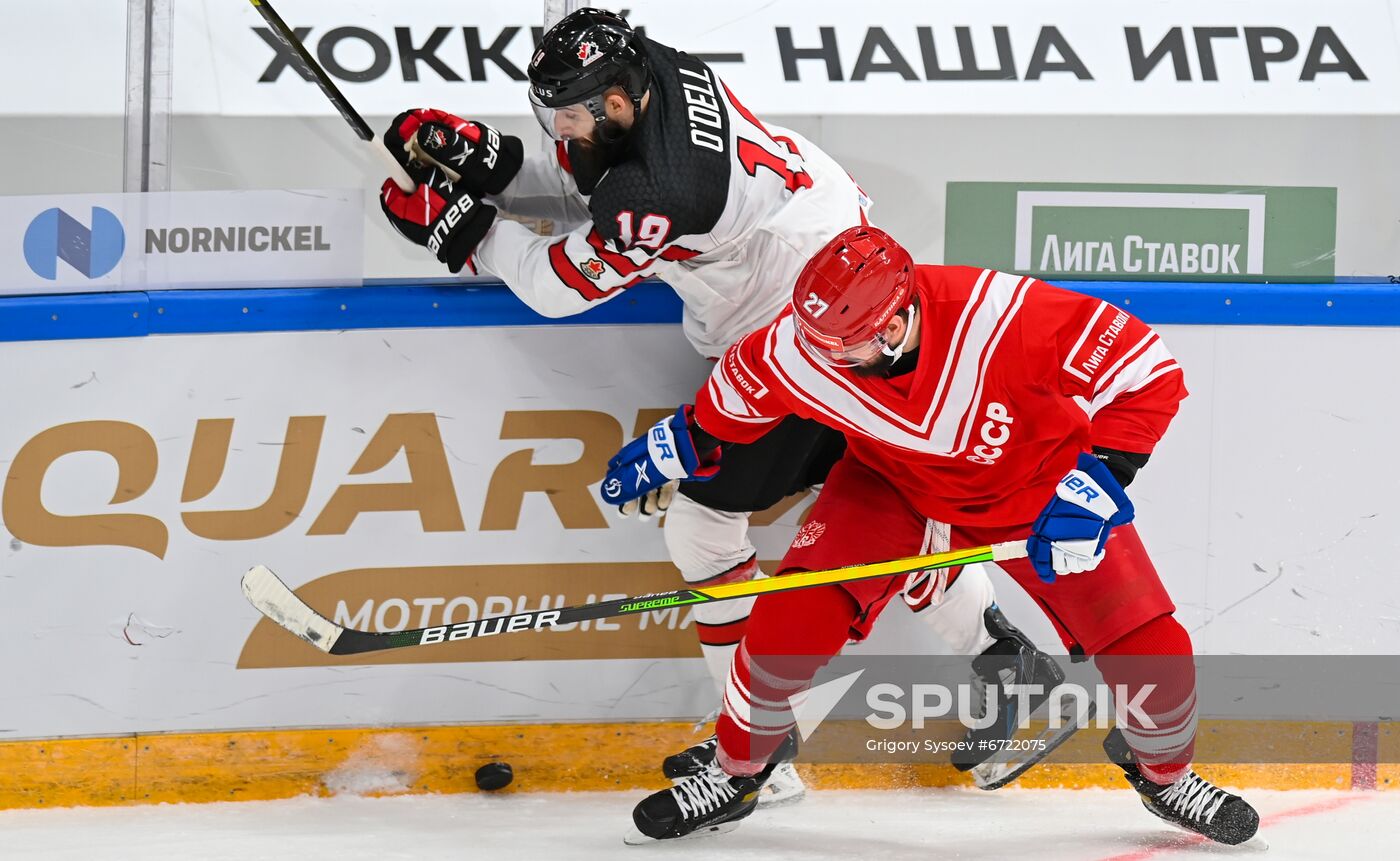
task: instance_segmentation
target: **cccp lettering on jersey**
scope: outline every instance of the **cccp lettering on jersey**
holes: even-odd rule
[[[693,80],[682,82],[683,96],[687,106],[687,115],[690,122],[690,139],[693,144],[721,153],[725,152],[725,143],[723,135],[723,117],[720,104],[709,71],[698,72],[678,65],[679,73]],[[709,131],[699,126],[704,126],[715,131]]]
[[[973,452],[967,459],[972,462],[985,465],[992,465],[1004,452],[1004,447],[1009,439],[1014,418],[1009,415],[1006,406],[998,402],[990,402],[985,412],[986,420],[980,425],[979,432],[982,443],[974,447]]]

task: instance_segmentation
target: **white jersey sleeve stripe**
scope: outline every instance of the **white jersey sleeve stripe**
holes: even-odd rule
[[[1139,382],[1126,390],[1125,394],[1139,391],[1158,378],[1168,373],[1175,371],[1180,371],[1180,366],[1174,359],[1160,366],[1145,377]]]
[[[1155,332],[1149,332],[1136,344],[1124,353],[1122,357],[1105,371],[1095,386],[1095,393],[1109,386],[1121,368],[1131,361],[1135,360],[1152,342],[1156,341],[1159,337]]]
[[[1152,381],[1168,372],[1180,370],[1179,366],[1160,339],[1155,339],[1135,360],[1124,366],[1114,379],[1112,384],[1097,393],[1090,402],[1088,411],[1091,418],[1123,393],[1140,389]]]
[[[767,424],[778,420],[777,419],[756,414],[740,393],[725,379],[712,376],[707,383],[707,393],[716,411],[725,418],[736,422],[752,424]]]
[[[1066,361],[1062,367],[1064,371],[1087,383],[1092,380],[1089,376],[1073,366],[1074,358],[1079,355],[1079,351],[1098,322],[1103,313],[1110,307],[1107,302],[1101,302],[1095,313],[1091,318],[1067,355]]]

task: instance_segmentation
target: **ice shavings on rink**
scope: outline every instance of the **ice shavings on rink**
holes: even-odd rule
[[[1006,790],[996,793],[944,789],[915,791],[814,791],[799,805],[756,813],[730,835],[630,848],[621,843],[631,808],[643,793],[603,793],[301,798],[283,801],[0,812],[0,858],[40,858],[49,861],[241,861],[338,857],[346,861],[439,858],[582,859],[706,859],[759,858],[769,861],[864,858],[1071,861],[1122,861],[1237,856],[1282,861],[1337,861],[1341,859],[1394,857],[1400,845],[1400,792],[1250,791],[1247,796],[1264,817],[1261,832],[1271,848],[1203,846],[1199,839],[1155,822],[1141,807],[1131,790]]]

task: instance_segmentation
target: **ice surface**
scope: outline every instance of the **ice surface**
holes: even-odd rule
[[[345,861],[438,858],[531,860],[536,859],[761,859],[771,861],[830,859],[1023,861],[1154,861],[1158,859],[1245,857],[1271,861],[1400,857],[1400,792],[1254,791],[1247,795],[1262,813],[1269,851],[1206,845],[1149,817],[1130,791],[1008,790],[990,793],[968,790],[814,792],[800,805],[757,813],[730,834],[663,845],[626,847],[620,842],[639,792],[607,793],[304,798],[283,801],[0,812],[0,859],[34,858],[46,861],[253,861],[334,857]]]

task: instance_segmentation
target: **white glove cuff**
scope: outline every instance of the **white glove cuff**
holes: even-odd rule
[[[668,479],[675,480],[687,478],[688,474],[682,464],[678,451],[675,438],[669,423],[671,419],[665,419],[653,426],[646,436],[648,452],[653,463],[659,472]]]
[[[1109,494],[1100,487],[1095,480],[1082,470],[1073,469],[1057,484],[1056,493],[1058,497],[1089,511],[1106,522],[1118,512],[1118,506]]]

